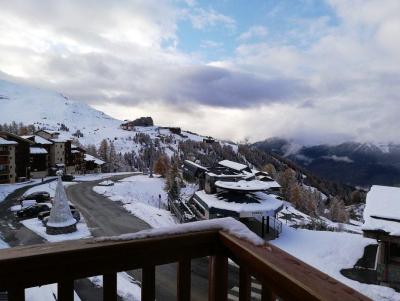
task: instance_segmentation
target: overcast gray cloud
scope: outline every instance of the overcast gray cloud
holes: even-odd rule
[[[269,29],[256,25],[233,38],[238,44],[234,53],[217,61],[201,61],[196,55],[180,51],[177,29],[181,20],[188,20],[199,30],[221,26],[232,35],[237,29],[236,20],[211,8],[201,8],[192,3],[184,9],[169,1],[84,1],[72,0],[44,1],[15,0],[2,2],[0,24],[0,71],[15,79],[58,90],[73,98],[104,108],[118,118],[133,118],[125,112],[143,112],[147,109],[162,122],[177,123],[176,113],[181,112],[179,124],[207,134],[239,140],[247,136],[254,140],[277,135],[296,137],[303,142],[338,141],[347,139],[366,140],[400,141],[397,131],[399,126],[400,96],[400,1],[382,0],[330,0],[329,3],[338,17],[338,24],[330,25],[327,16],[301,22],[301,31],[290,32],[304,42],[295,45],[270,37]],[[238,125],[232,131],[231,120]]]

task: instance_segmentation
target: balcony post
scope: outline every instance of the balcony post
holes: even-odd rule
[[[58,301],[73,301],[74,297],[74,280],[72,279],[65,279],[58,282]]]
[[[112,301],[116,301],[117,299],[117,273],[112,273],[108,274],[104,274],[103,277],[103,300]]]
[[[25,299],[25,289],[23,288],[12,288],[7,291],[8,296],[8,300],[11,301],[24,301]]]
[[[177,288],[177,300],[180,301],[190,301],[191,293],[191,260],[189,259],[183,259],[178,262],[178,267]]]
[[[142,282],[141,295],[142,301],[154,301],[155,299],[155,266],[147,266],[149,267],[144,267],[142,270]]]
[[[251,277],[247,268],[243,266],[240,266],[239,275],[239,300],[242,301],[250,301],[251,299]]]
[[[219,254],[209,257],[209,275],[208,279],[209,283],[209,301],[227,301],[228,272],[228,259],[226,256]]]

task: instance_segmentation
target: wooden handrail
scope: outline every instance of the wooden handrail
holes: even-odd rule
[[[251,275],[262,283],[263,291],[263,300],[275,300],[275,295],[287,300],[369,300],[368,298],[274,246],[268,244],[263,247],[258,247],[224,232],[216,230],[206,231],[127,241],[98,241],[90,239],[12,248],[0,250],[0,290],[8,290],[10,300],[23,300],[23,288],[58,282],[59,300],[72,300],[73,280],[98,275],[104,275],[104,300],[116,300],[116,272],[142,268],[142,300],[155,300],[155,266],[178,261],[177,290],[178,301],[190,300],[190,259],[209,256],[209,300],[226,300],[227,295],[228,257],[240,265],[240,301],[249,300],[250,294]]]
[[[270,244],[263,247],[257,247],[224,232],[220,232],[221,242],[227,249],[226,251],[229,257],[241,266],[245,266],[252,274],[274,293],[286,300],[346,300],[350,301],[354,300],[369,300],[368,298],[349,287],[276,247]]]

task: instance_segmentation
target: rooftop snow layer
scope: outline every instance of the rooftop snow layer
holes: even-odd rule
[[[48,154],[48,153],[46,149],[41,147],[30,147],[30,154]]]
[[[14,141],[10,141],[5,139],[1,137],[0,138],[0,145],[14,145],[18,144],[18,143]]]
[[[102,165],[106,163],[107,162],[102,161],[102,160],[95,157],[91,155],[87,154],[84,155],[84,160],[87,161],[94,161],[94,163],[98,165]]]
[[[20,136],[23,137],[21,138],[28,139],[33,137],[35,139],[33,139],[36,144],[49,145],[53,144],[52,142],[40,136],[36,135],[28,135],[24,136]]]
[[[364,224],[362,228],[364,230],[380,230],[386,232],[390,235],[396,236],[400,236],[400,188],[374,185],[367,194],[366,205],[363,216],[364,216]]]
[[[241,180],[236,182],[226,181],[217,181],[215,182],[215,186],[221,188],[230,190],[251,191],[261,191],[266,190],[270,188],[270,186],[268,182],[263,182],[258,180],[254,180],[250,181]]]
[[[224,198],[224,194],[220,193],[214,194],[208,194],[203,190],[195,192],[195,195],[207,204],[208,208],[213,208],[227,210],[237,212],[240,214],[243,213],[249,213],[247,214],[255,213],[265,215],[270,215],[274,213],[283,205],[283,202],[277,199],[273,196],[262,192],[247,193],[243,198],[243,200],[249,200],[249,202],[238,202],[232,201]]]
[[[240,163],[235,162],[228,160],[223,160],[218,163],[218,164],[225,167],[230,168],[234,170],[241,171],[249,167],[245,165]]]

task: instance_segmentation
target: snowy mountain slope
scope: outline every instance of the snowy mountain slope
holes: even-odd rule
[[[255,146],[265,151],[274,153],[292,161],[321,177],[337,182],[344,183],[352,185],[367,186],[374,184],[387,185],[396,185],[400,184],[400,145],[398,144],[347,142],[335,145],[321,144],[323,145],[305,146],[299,147],[292,141],[280,138],[271,138],[260,142],[255,143]]]
[[[71,100],[59,93],[19,84],[3,80],[0,80],[0,123],[22,122],[24,124],[33,124],[37,127],[52,130],[56,130],[61,132],[61,138],[71,138],[73,133],[80,129],[84,136],[78,139],[83,145],[94,144],[98,146],[103,138],[107,138],[113,140],[117,151],[126,152],[139,149],[140,145],[134,143],[132,140],[136,133],[144,133],[149,135],[153,140],[159,135],[172,135],[175,142],[185,139],[189,139],[197,141],[202,141],[204,137],[183,131],[182,135],[188,138],[170,133],[168,129],[161,129],[157,126],[151,127],[138,127],[135,132],[122,130],[119,127],[123,121],[115,119],[102,112],[97,110],[86,104]],[[60,131],[61,124],[69,128],[69,131]],[[176,143],[168,146],[176,149]]]

